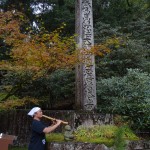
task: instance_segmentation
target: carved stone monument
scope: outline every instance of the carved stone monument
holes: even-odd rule
[[[76,108],[86,110],[93,110],[95,109],[97,105],[96,94],[96,89],[95,64],[95,60],[94,55],[90,54],[91,53],[82,53],[83,51],[84,50],[88,52],[93,45],[94,45],[93,30],[93,17],[92,4],[92,0],[76,0],[76,33],[77,35],[76,40],[77,44],[77,48],[79,52],[79,57],[83,57],[80,59],[84,59],[84,62],[79,63],[76,67]],[[84,54],[83,55],[83,56],[80,55]]]

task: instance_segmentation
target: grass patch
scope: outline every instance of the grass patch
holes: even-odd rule
[[[28,148],[26,147],[13,147],[8,150],[28,150]]]
[[[48,133],[50,134],[46,134],[46,141],[49,142],[64,142],[64,137],[62,133]]]
[[[118,139],[115,137],[120,135],[115,133],[120,133],[120,128],[116,126],[112,125],[104,125],[100,126],[96,125],[97,126],[87,127],[89,128],[82,127],[82,126],[77,129],[74,133],[75,139],[73,142],[84,142],[100,144],[105,144],[107,146],[112,146],[116,144],[116,141],[114,141]],[[126,126],[123,127],[121,127],[121,132],[122,140],[130,140],[135,141],[140,139]],[[59,133],[49,133],[51,134],[47,134],[46,137],[47,142],[64,142],[64,138],[63,134]]]
[[[84,137],[80,138],[82,137],[79,138],[79,137],[74,141],[78,142],[82,142],[91,143],[100,144],[104,144],[109,147],[113,145],[114,144],[114,140],[113,139],[101,138],[93,138],[95,139],[91,138]]]

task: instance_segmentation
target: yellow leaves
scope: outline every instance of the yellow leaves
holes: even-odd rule
[[[110,53],[111,49],[105,44],[98,44],[100,45],[96,45],[91,49],[94,54],[99,56],[102,57],[106,54],[109,53]]]
[[[0,110],[6,110],[15,109],[13,108],[24,106],[28,104],[38,104],[38,100],[33,98],[27,97],[22,98],[24,99],[19,99],[19,98],[12,96],[14,97],[10,97],[7,101],[1,102],[0,103]]]
[[[0,22],[4,22],[2,26],[5,30],[7,34],[4,34],[4,38],[7,44],[11,45],[13,47],[10,54],[11,58],[12,59],[4,63],[0,63],[1,67],[2,67],[9,70],[20,71],[26,71],[30,70],[35,72],[35,74],[40,74],[40,76],[43,72],[47,72],[50,70],[54,70],[66,68],[74,68],[75,64],[78,63],[91,63],[90,58],[91,60],[91,55],[96,55],[101,56],[101,57],[110,52],[109,46],[107,45],[110,45],[115,42],[110,40],[103,44],[97,45],[96,45],[90,49],[86,50],[87,49],[77,50],[76,52],[76,47],[75,36],[65,37],[61,37],[60,34],[63,29],[66,25],[64,22],[59,28],[54,31],[50,33],[48,31],[42,30],[37,34],[24,34],[20,32],[20,26],[21,22],[22,21],[18,20],[23,18],[19,13],[19,19],[18,19],[14,19],[14,17],[12,13],[9,12],[5,14],[1,14],[8,17],[4,18],[0,18]],[[6,20],[10,20],[7,24],[6,22],[5,24]],[[114,44],[117,45],[117,39]],[[7,33],[7,29],[13,29],[8,31]]]
[[[121,45],[122,47],[125,43],[124,40],[120,37],[116,37],[108,39],[106,41],[106,46],[110,46],[109,47],[113,46],[115,48],[120,48]]]
[[[29,40],[22,39],[24,40],[21,41],[9,39],[13,41],[13,48],[10,55],[11,55],[12,60],[2,64],[4,68],[10,69],[14,69],[16,72],[18,69],[25,70],[39,71],[43,72],[43,70],[54,70],[62,68],[67,68],[74,67],[75,63],[76,63],[77,59],[75,52],[75,44],[74,37],[75,36],[62,38],[55,30],[54,32],[50,33],[41,33],[37,35],[36,34],[28,37],[26,35],[25,38]]]
[[[17,46],[22,40],[26,38],[26,35],[21,33],[20,31],[20,27],[23,22],[20,20],[19,15],[21,15],[21,13],[16,12],[14,13],[10,11],[6,12],[0,12],[0,38],[4,39],[6,44],[13,46]]]
[[[78,49],[77,54],[78,58],[78,62],[81,63],[82,63],[89,66],[93,65],[94,61],[93,63],[94,56],[96,56],[103,57],[105,54],[110,53],[111,50],[110,49],[105,43],[101,44],[98,44],[88,49],[85,49],[81,48],[83,49]]]

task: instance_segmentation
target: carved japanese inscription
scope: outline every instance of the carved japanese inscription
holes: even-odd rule
[[[78,107],[85,110],[93,110],[95,109],[97,104],[96,97],[96,90],[95,71],[95,60],[93,55],[87,52],[88,53],[84,52],[84,53],[81,52],[83,56],[82,57],[84,60],[84,62],[80,64],[76,67],[76,103],[77,107]],[[93,30],[93,19],[92,4],[92,0],[76,0],[76,31],[77,37],[76,41],[77,41],[79,51],[88,51],[94,45]]]

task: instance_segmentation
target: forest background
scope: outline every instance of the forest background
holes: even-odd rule
[[[75,93],[75,65],[76,60],[75,55],[75,45],[74,41],[75,33],[75,0],[16,0],[0,0],[0,7],[1,13],[0,20],[0,68],[0,109],[1,111],[13,108],[18,109],[24,109],[31,108],[34,104],[39,105],[44,109],[74,109]],[[100,45],[98,51],[101,55],[96,55],[96,69],[97,91],[98,111],[102,113],[109,113],[121,115],[128,121],[131,127],[135,129],[150,130],[150,42],[150,1],[146,0],[93,0],[94,28],[94,38],[95,44]]]

